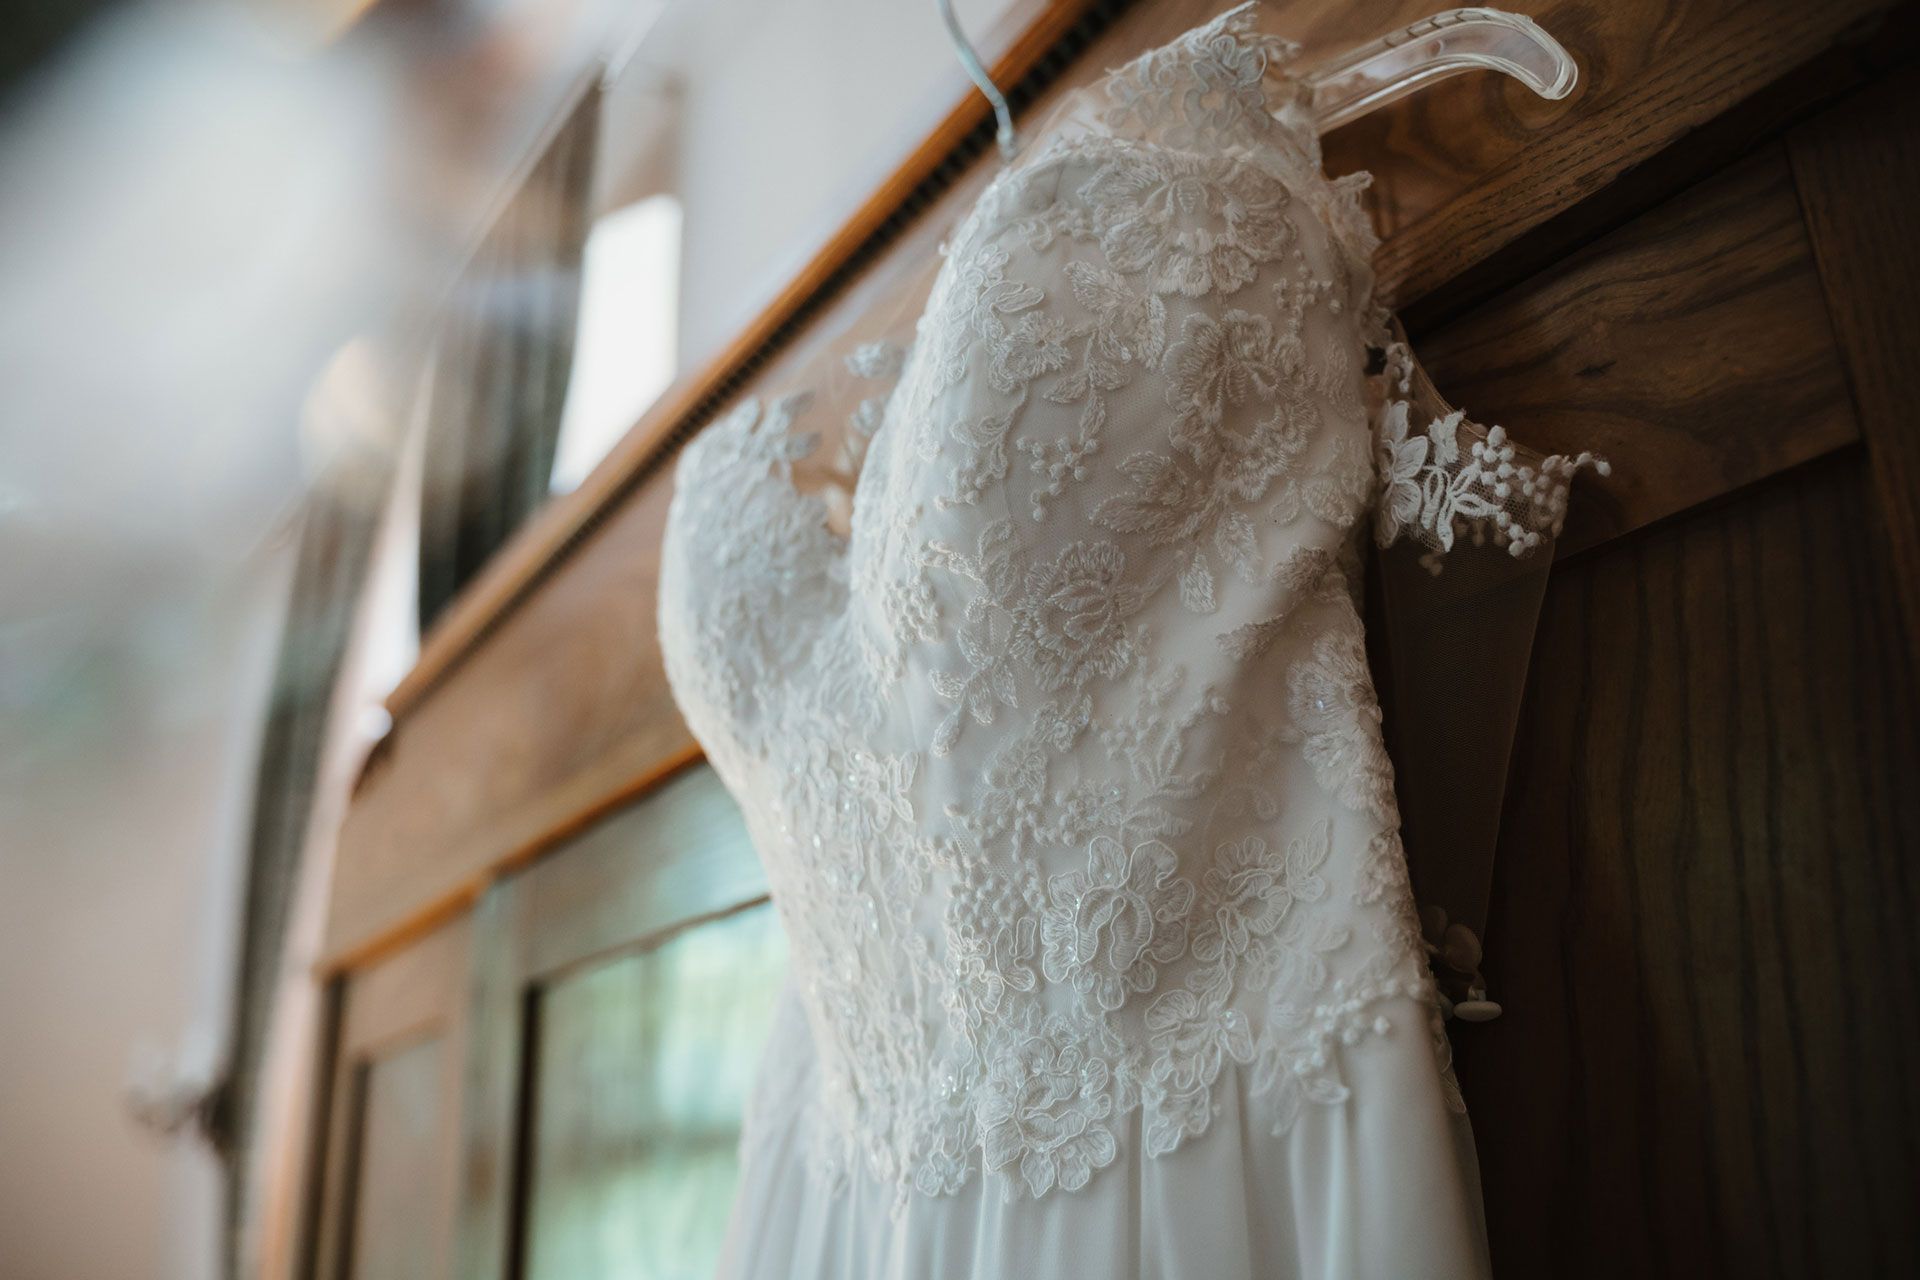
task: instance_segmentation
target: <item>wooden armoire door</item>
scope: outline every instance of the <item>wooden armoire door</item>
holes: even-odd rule
[[[1920,190],[1920,93],[1905,73],[1828,110],[1426,336],[1421,346],[1442,389],[1492,420],[1548,424],[1552,447],[1603,440],[1617,461],[1613,479],[1593,487],[1548,586],[1511,773],[1487,935],[1487,971],[1505,1016],[1453,1034],[1478,1145],[1497,1268],[1511,1276],[1892,1276],[1920,1274],[1920,877],[1920,697],[1916,697],[1915,458],[1920,456],[1920,331],[1911,310],[1920,275],[1908,200]]]

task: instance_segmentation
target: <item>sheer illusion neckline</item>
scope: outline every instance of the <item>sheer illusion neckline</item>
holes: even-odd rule
[[[1366,169],[1329,177],[1309,112],[1311,85],[1294,70],[1301,46],[1279,36],[1244,39],[1264,11],[1261,0],[1246,0],[1184,37],[1107,73],[1060,104],[1021,154],[1002,165],[939,246],[944,261],[958,244],[987,231],[1006,190],[1048,167],[1080,162],[1097,166],[1101,152],[1155,154],[1200,162],[1223,157],[1260,162],[1265,170],[1310,198],[1317,218],[1330,234],[1332,246],[1350,274],[1371,283],[1372,257],[1380,242],[1363,199],[1373,177]],[[823,447],[818,431],[801,431],[786,464],[776,468],[775,479],[797,510],[823,530],[832,558],[845,562],[861,542],[861,524],[879,498],[872,460],[881,440],[901,430],[893,386],[876,399],[881,407],[846,483],[803,488],[794,478],[791,464]],[[863,343],[862,352],[888,345],[891,365],[898,371],[914,358],[912,336],[899,344]],[[1365,340],[1376,351],[1388,345],[1385,312],[1376,306]],[[924,330],[940,300],[935,275],[911,327]],[[768,416],[793,421],[805,415],[811,396],[800,396],[790,413],[770,404]],[[1086,102],[1102,94],[1121,101],[1089,120]],[[845,492],[844,526],[835,521],[833,492]],[[734,410],[741,416],[757,414],[759,402],[749,397]],[[1115,93],[1130,77],[1137,82],[1132,95]],[[1240,88],[1237,103],[1221,86],[1224,82]],[[1157,109],[1139,105],[1146,96],[1161,99]]]

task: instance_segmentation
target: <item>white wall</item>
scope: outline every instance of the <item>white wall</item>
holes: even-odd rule
[[[125,1092],[136,1073],[177,1068],[208,1079],[228,1027],[239,886],[256,746],[271,676],[291,557],[282,546],[241,562],[148,563],[145,584],[47,626],[13,617],[0,646],[11,690],[0,728],[0,1273],[9,1280],[196,1280],[216,1274],[222,1189],[217,1165],[207,1147],[190,1137],[153,1135],[131,1119]]]
[[[635,162],[621,140],[646,146],[645,118],[660,109],[652,91],[662,77],[678,84],[674,185],[685,204],[680,356],[682,368],[699,365],[769,301],[841,222],[968,88],[931,0],[683,0],[662,18],[607,96],[602,164],[612,171]],[[956,0],[956,13],[990,62],[985,37],[1010,0]]]
[[[0,1276],[8,1280],[206,1280],[217,1273],[223,1187],[215,1158],[196,1138],[155,1136],[132,1121],[125,1094],[136,1075],[212,1075],[227,1034],[253,768],[289,573],[291,544],[275,538],[305,486],[297,414],[302,386],[364,300],[350,241],[325,230],[350,223],[362,189],[345,182],[363,151],[350,135],[321,136],[313,122],[351,116],[288,64],[265,69],[264,35],[231,15],[179,6],[118,9],[0,121],[0,359]],[[304,160],[275,167],[286,129],[313,140]]]

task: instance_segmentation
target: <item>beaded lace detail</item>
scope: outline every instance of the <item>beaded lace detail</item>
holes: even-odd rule
[[[1424,453],[1365,375],[1368,348],[1385,340],[1366,262],[1374,241],[1356,202],[1364,180],[1327,181],[1286,65],[1294,47],[1260,29],[1249,4],[1136,61],[1069,103],[1049,144],[997,180],[954,234],[908,350],[862,346],[848,368],[876,380],[852,426],[867,446],[847,537],[829,529],[824,499],[795,488],[792,466],[815,448],[805,396],[741,405],[686,449],[669,518],[659,609],[667,671],[686,716],[746,814],[792,944],[791,974],[805,1017],[775,1037],[765,1070],[783,1088],[786,1056],[800,1058],[818,1176],[861,1165],[900,1193],[948,1194],[984,1174],[1013,1196],[1077,1190],[1133,1140],[1154,1157],[1207,1130],[1225,1073],[1241,1070],[1275,1132],[1350,1095],[1346,1059],[1368,1040],[1426,1022],[1440,1073],[1448,1064],[1397,831],[1393,784],[1354,600],[1362,524],[1450,543],[1463,523],[1533,546],[1479,496],[1485,483],[1521,484],[1550,527],[1564,506],[1564,467],[1510,478],[1477,452],[1470,480],[1430,428]]]
[[[1375,510],[1376,542],[1383,548],[1404,537],[1439,554],[1452,550],[1457,535],[1463,532],[1475,545],[1491,542],[1517,558],[1535,551],[1562,532],[1572,478],[1583,468],[1610,475],[1609,462],[1586,451],[1574,456],[1535,454],[1518,446],[1500,426],[1482,427],[1457,410],[1429,419],[1421,430],[1412,426],[1419,416],[1411,385],[1412,356],[1404,343],[1391,343],[1386,350],[1384,374],[1379,379],[1389,396],[1379,414],[1375,434],[1379,492]],[[1431,555],[1425,560],[1431,572],[1441,572],[1441,560]]]

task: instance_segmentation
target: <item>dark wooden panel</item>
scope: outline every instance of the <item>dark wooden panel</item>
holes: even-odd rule
[[[463,668],[463,693],[427,700],[397,738],[380,779],[357,796],[342,830],[342,848],[352,850],[336,875],[329,921],[329,952],[344,960],[370,940],[402,930],[440,901],[475,898],[496,872],[645,790],[697,753],[663,680],[654,615],[660,536],[671,491],[664,478],[619,511],[603,535],[618,553],[579,559],[576,572],[554,579],[543,599],[566,621],[559,635],[543,627],[506,627]]]
[[[1566,44],[1582,68],[1582,85],[1570,101],[1549,104],[1498,78],[1482,76],[1447,82],[1337,133],[1327,143],[1328,171],[1374,170],[1377,219],[1389,238],[1381,260],[1383,289],[1403,302],[1414,300],[1596,194],[1684,138],[1710,136],[1723,159],[1749,135],[1734,131],[1697,132],[1711,120],[1836,48],[1858,45],[1893,5],[1887,0],[1847,0],[1815,6],[1787,0],[1516,0],[1507,7],[1532,15]],[[429,637],[419,664],[395,694],[396,715],[435,684],[596,520],[703,394],[738,368],[778,353],[775,335],[893,213],[921,177],[947,164],[944,152],[985,109],[970,92],[947,121],[916,147],[880,191],[865,197],[773,306],[699,373],[673,389],[572,499],[554,504],[455,607],[456,617]],[[1136,4],[1027,111],[1026,120],[1042,120],[1052,97],[1222,11],[1222,0],[1159,0]],[[1430,14],[1421,0],[1296,0],[1286,6],[1282,27],[1305,46],[1304,65]],[[1083,3],[1018,4],[986,44],[1009,48],[995,74],[1003,85],[1038,60],[1046,38],[1067,30]],[[893,244],[871,274],[886,276],[915,261],[994,173],[977,153],[966,175],[940,195],[910,244]],[[1760,113],[1774,126],[1822,91],[1816,86]],[[1660,180],[1716,164],[1711,148]],[[1550,235],[1529,249],[1534,261],[1557,240]]]
[[[1502,423],[1519,438],[1545,451],[1604,453],[1615,463],[1605,482],[1582,481],[1559,551],[1565,555],[1715,498],[1859,439],[1845,377],[1784,149],[1776,144],[1582,249],[1564,262],[1414,343],[1440,391],[1482,421]]]
[[[1910,640],[1920,654],[1920,429],[1915,428],[1920,385],[1920,243],[1914,232],[1920,189],[1920,74],[1909,68],[1795,133],[1789,140],[1790,152],[1869,450],[1882,529],[1887,538]]]
[[[519,973],[520,899],[506,886],[497,886],[484,895],[473,912],[474,961],[459,1142],[458,1205],[454,1243],[455,1275],[465,1280],[491,1280],[512,1275],[511,1262],[516,1247],[514,1202],[522,1140],[520,1122],[522,1077],[525,1042],[526,987]]]
[[[1831,46],[1849,24],[1878,9],[1789,1],[1784,3],[1544,6],[1537,16],[1573,51],[1586,79],[1585,105],[1541,130],[1516,130],[1481,104],[1443,114],[1414,150],[1447,156],[1463,145],[1440,132],[1450,126],[1458,136],[1499,136],[1499,165],[1487,164],[1441,199],[1387,212],[1408,221],[1382,247],[1376,263],[1388,297],[1400,305],[1424,297],[1534,228],[1595,196],[1616,179]]]
[[[712,769],[702,765],[682,771],[656,789],[641,803],[622,810],[566,844],[564,857],[549,857],[517,878],[514,886],[527,902],[522,966],[529,977],[545,977],[614,949],[649,939],[688,920],[724,912],[768,895],[766,876],[751,843],[740,810]]]
[[[1562,565],[1550,587],[1509,795],[1488,935],[1490,980],[1508,1012],[1496,1023],[1456,1029],[1459,1068],[1474,1111],[1497,1266],[1510,1276],[1907,1276],[1920,1264],[1920,950],[1911,925],[1920,911],[1920,791],[1920,710],[1887,565],[1872,535],[1862,454],[1853,449],[1719,507]]]

